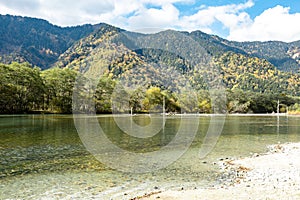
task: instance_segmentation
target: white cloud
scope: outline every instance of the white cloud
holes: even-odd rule
[[[65,1],[57,0],[10,0],[8,1],[0,2],[0,14],[9,14],[42,18],[47,20],[57,25],[66,26],[88,23],[97,23],[104,22],[124,28],[130,28],[155,27],[165,28],[177,22],[179,14],[179,10],[172,4],[177,3],[190,4],[194,3],[194,0],[75,0],[63,0]],[[155,8],[148,8],[148,6],[155,6]]]
[[[0,13],[4,14],[8,14],[26,16],[41,18],[45,19],[57,25],[65,26],[70,25],[75,25],[87,23],[99,23],[99,15],[105,13],[113,11],[114,5],[108,0],[81,0],[77,1],[71,0],[66,0],[62,1],[58,0],[11,0],[9,1],[0,2]]]
[[[107,13],[100,16],[101,21],[121,27],[128,30],[138,30],[147,29],[147,32],[152,31],[149,29],[158,30],[172,28],[178,23],[180,12],[174,5],[174,3],[190,4],[195,2],[192,0],[139,0],[121,1],[115,0],[114,5],[115,5],[114,9],[111,13]]]
[[[265,10],[262,14],[258,16],[246,26],[239,26],[235,27],[231,26],[230,29],[230,34],[228,38],[232,40],[245,41],[252,41],[256,40],[258,41],[277,40],[289,42],[292,41],[299,40],[300,36],[300,26],[298,25],[300,20],[300,13],[290,14],[290,8],[279,6]]]
[[[128,26],[132,29],[143,28],[143,27],[147,28],[148,27],[159,28],[163,27],[164,28],[171,28],[173,24],[173,23],[177,21],[179,16],[179,12],[178,9],[171,4],[165,4],[159,9],[152,8],[148,9],[143,9],[137,12],[136,15],[132,16],[128,18]]]
[[[52,1],[44,0],[40,0],[44,2],[43,3],[40,9],[40,13],[46,16],[47,19],[51,19],[50,21],[57,24],[64,26],[69,25],[75,25],[87,23],[99,23],[99,17],[101,14],[110,12],[114,9],[114,5],[108,0],[87,0],[83,1],[65,0],[64,1],[58,0],[50,0]]]
[[[212,6],[208,7],[204,6],[201,6],[196,14],[188,16],[183,16],[179,22],[179,26],[184,30],[192,31],[193,30],[201,30],[209,33],[213,33],[212,25],[217,22],[221,22],[226,28],[231,27],[235,27],[239,25],[242,25],[246,23],[250,20],[250,16],[245,12],[242,11],[255,5],[252,0],[250,0],[243,4],[234,4],[222,6]]]
[[[37,10],[40,5],[39,0],[9,0],[11,1],[7,1],[1,2],[0,7],[1,5],[1,10],[4,9],[14,11],[15,13],[22,12],[29,12],[31,10]]]
[[[170,28],[188,31],[199,30],[212,34],[219,33],[225,31],[229,32],[228,39],[241,41],[266,40],[277,40],[288,41],[299,40],[300,36],[300,26],[297,25],[300,20],[300,13],[290,14],[290,8],[279,6],[266,10],[260,15],[252,19],[247,12],[247,9],[254,6],[253,0],[249,0],[244,3],[219,6],[210,6],[202,5],[197,8],[194,7],[196,0],[75,0],[50,0],[9,0],[0,2],[0,13],[42,18],[47,20],[54,24],[64,26],[76,25],[88,23],[93,24],[103,22],[107,23],[129,30],[140,30],[145,28],[158,30]],[[180,12],[179,7],[175,7],[175,3],[184,4],[189,5],[193,10],[197,10],[196,14],[187,15]]]
[[[157,5],[162,5],[174,3],[180,3],[191,4],[195,2],[194,0],[141,0],[142,3]]]

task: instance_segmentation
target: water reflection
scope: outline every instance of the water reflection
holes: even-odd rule
[[[11,198],[8,194],[20,195],[19,198],[27,198],[24,192],[29,186],[23,190],[19,190],[19,185],[25,183],[31,187],[42,187],[43,184],[48,185],[54,181],[59,182],[70,180],[69,185],[59,191],[67,192],[82,189],[85,184],[80,185],[80,181],[97,186],[98,193],[110,195],[111,187],[117,190],[123,191],[122,186],[129,187],[137,187],[141,184],[150,185],[180,185],[187,182],[201,184],[214,184],[218,176],[218,168],[212,164],[220,158],[231,157],[248,156],[255,152],[264,152],[268,144],[300,141],[300,117],[292,116],[227,116],[222,134],[212,152],[205,159],[199,160],[198,153],[209,126],[210,117],[202,116],[189,118],[189,124],[198,119],[199,129],[192,145],[188,152],[176,162],[164,169],[151,173],[137,175],[114,171],[97,161],[83,146],[75,128],[72,116],[66,115],[18,115],[16,116],[0,116],[0,190],[5,192],[0,194],[0,198]],[[166,117],[165,126],[158,134],[150,138],[138,138],[132,137],[122,132],[112,117],[99,115],[97,118],[107,136],[113,143],[126,150],[133,152],[153,151],[167,145],[173,140],[181,122],[179,117],[174,116]],[[141,115],[132,117],[133,122],[142,126],[149,124],[149,117]],[[31,180],[36,180],[40,185],[35,185]],[[47,191],[46,187],[42,189],[41,193]],[[36,188],[30,189],[37,192]],[[7,196],[3,196],[6,191]],[[51,176],[53,181],[49,180]]]

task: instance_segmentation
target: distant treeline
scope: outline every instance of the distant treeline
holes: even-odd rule
[[[43,71],[26,63],[13,63],[9,65],[0,64],[0,113],[4,114],[27,113],[72,113],[72,98],[74,86],[78,72],[70,69],[53,68]],[[226,105],[228,113],[271,113],[277,111],[277,101],[280,100],[280,111],[285,112],[288,106],[291,109],[299,109],[298,98],[287,96],[283,94],[276,94],[276,92],[268,93],[257,93],[257,92],[227,89],[226,94],[227,98]],[[151,86],[147,88],[139,88],[127,95],[120,94],[116,99],[129,95],[129,99],[128,110],[123,110],[126,112],[132,108],[134,112],[145,113],[157,105],[161,105],[165,102],[166,112],[179,112],[183,108],[182,99],[179,100],[177,94],[165,90],[156,86]],[[111,78],[106,76],[99,79],[97,87],[92,91],[93,103],[97,113],[112,113],[112,105],[111,101],[114,89],[117,82]],[[191,109],[186,112],[212,113],[212,108],[210,95],[207,90],[199,90],[197,96],[197,105]],[[75,92],[83,92],[79,95],[87,95],[85,90],[78,90]],[[190,96],[186,96],[187,102]]]

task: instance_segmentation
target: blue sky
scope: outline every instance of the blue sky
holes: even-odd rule
[[[279,40],[288,42],[298,40],[300,40],[300,26],[298,25],[300,20],[300,1],[296,0],[200,0],[76,0],[50,0],[11,0],[0,2],[0,14],[9,14],[42,18],[47,20],[54,24],[62,26],[70,26],[88,23],[94,24],[104,22],[132,31],[148,32],[166,29],[172,29],[188,31],[200,30],[210,34],[214,34],[230,40],[243,41],[256,41]]]

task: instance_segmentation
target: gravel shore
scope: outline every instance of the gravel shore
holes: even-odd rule
[[[231,199],[251,199],[256,200],[260,199],[264,200],[279,199],[285,200],[290,199],[300,199],[300,143],[276,144],[268,147],[269,151],[263,155],[255,154],[251,157],[235,160],[227,160],[219,163],[223,175],[222,178],[222,183],[219,185],[214,187],[202,189],[184,190],[183,188],[179,190],[158,191],[134,198],[135,199],[155,200],[153,199],[172,200],[193,199],[197,200],[202,199]]]

